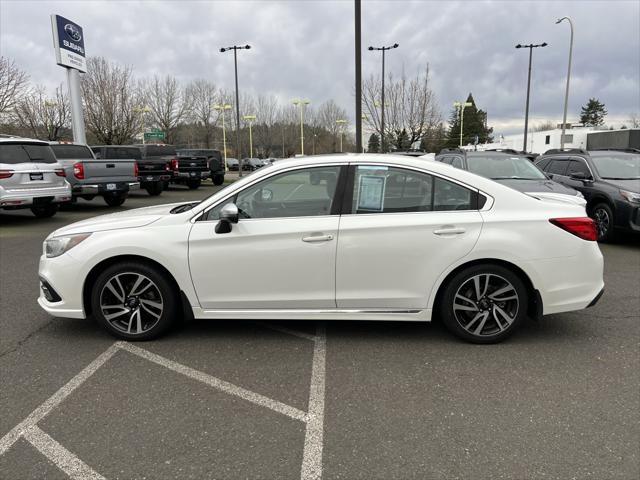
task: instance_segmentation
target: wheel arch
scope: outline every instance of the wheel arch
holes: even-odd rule
[[[180,287],[174,275],[165,267],[157,261],[141,255],[119,255],[104,259],[95,265],[94,265],[85,278],[82,289],[82,299],[83,307],[86,317],[92,316],[91,295],[91,289],[99,274],[107,268],[115,264],[123,262],[137,262],[155,268],[163,274],[175,288],[179,292],[178,301],[185,316],[189,317],[193,317],[193,312],[187,297],[183,290]]]
[[[615,215],[615,202],[607,195],[603,193],[595,193],[592,197],[587,204],[586,209],[588,215],[591,215],[594,207],[600,203],[604,203],[608,205],[611,209]]]
[[[494,258],[485,258],[481,259],[475,259],[462,264],[458,266],[448,273],[438,286],[432,308],[433,314],[439,311],[441,299],[445,289],[450,280],[461,271],[474,266],[484,264],[495,265],[503,267],[508,269],[518,276],[523,282],[527,289],[528,297],[527,313],[530,318],[538,319],[542,316],[543,308],[542,298],[539,292],[535,287],[528,274],[522,268],[511,262],[506,260]]]

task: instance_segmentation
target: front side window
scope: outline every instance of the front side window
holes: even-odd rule
[[[246,188],[230,199],[210,210],[207,216],[207,220],[218,220],[221,208],[227,203],[233,202],[238,206],[240,218],[253,219],[317,216],[331,215],[335,193],[341,166],[332,167],[319,167],[297,170],[279,174]]]
[[[591,174],[585,162],[581,160],[574,159],[569,162],[569,166],[567,172],[568,176],[575,173],[583,173],[587,177],[591,177]]]
[[[567,159],[554,159],[545,170],[549,173],[552,174],[564,175],[567,167]]]
[[[451,164],[453,167],[462,169],[463,167],[462,157],[454,157],[451,163]]]
[[[471,209],[475,209],[475,193],[454,183],[425,173],[393,167],[377,166],[358,166],[354,178],[354,187],[351,213],[361,214],[382,213],[417,212]]]

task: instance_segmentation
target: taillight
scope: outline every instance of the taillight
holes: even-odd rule
[[[134,176],[137,177],[139,176],[139,168],[137,162],[135,162],[134,165]]]
[[[55,169],[54,171],[57,176],[62,177],[66,177],[66,175],[64,169]]]
[[[0,179],[4,179],[9,178],[13,176],[14,172],[13,170],[7,170],[3,169],[1,170],[0,171]]]
[[[175,171],[177,171],[179,168],[179,162],[177,158],[173,158],[171,161],[171,169]]]
[[[84,179],[85,177],[84,171],[84,167],[82,163],[75,163],[73,166],[73,170],[74,176],[78,179]]]
[[[595,222],[590,217],[573,217],[571,218],[556,218],[548,220],[551,223],[568,232],[582,239],[589,241],[597,241],[598,236]]]

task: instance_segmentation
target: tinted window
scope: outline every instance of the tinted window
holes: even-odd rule
[[[546,145],[550,144],[550,135],[546,135],[545,138],[545,143]]]
[[[341,166],[321,167],[297,170],[277,175],[249,187],[238,193],[233,201],[238,207],[240,214],[240,218],[273,218],[330,215],[339,173]],[[219,218],[219,212],[223,205],[219,205],[209,212],[207,220],[215,220]]]
[[[449,166],[452,162],[452,159],[454,159],[450,156],[443,156],[445,157],[441,157],[440,160],[442,163],[449,164]]]
[[[105,159],[133,159],[137,160],[141,159],[141,153],[139,148],[131,147],[110,147],[105,149]]]
[[[546,167],[549,163],[552,160],[549,158],[544,158],[539,161],[535,162],[536,167],[537,166],[544,171],[546,171]]]
[[[438,211],[461,210],[470,210],[475,209],[475,197],[474,192],[466,188],[452,182],[436,177],[434,184],[434,210]]]
[[[589,177],[591,176],[591,174],[585,162],[586,161],[573,159],[569,162],[569,166],[567,171],[567,175],[571,175],[573,173],[582,173]]]
[[[544,174],[525,157],[521,156],[499,154],[495,155],[485,154],[487,155],[475,155],[467,157],[468,170],[482,176],[493,179],[545,179]]]
[[[454,157],[452,160],[451,165],[454,167],[459,168],[463,168],[463,164],[462,159],[461,157]]]
[[[61,144],[57,145],[50,145],[56,157],[60,159],[92,159],[94,158],[91,151],[88,147],[81,145],[76,145]]]
[[[352,212],[361,214],[370,213],[418,212],[432,210],[433,176],[424,173],[397,168],[380,166],[358,166],[355,172]]]
[[[176,150],[174,146],[168,145],[146,145],[146,156],[165,156],[176,155]]]
[[[564,175],[568,163],[567,159],[553,159],[549,166],[546,169],[547,173],[554,174]]]
[[[0,163],[8,164],[31,163],[55,163],[56,159],[49,145],[21,144],[17,144],[2,143],[0,146]]]

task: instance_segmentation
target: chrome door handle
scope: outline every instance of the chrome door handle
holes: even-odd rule
[[[437,235],[457,235],[465,233],[467,231],[463,228],[442,228],[444,229],[440,229],[434,230],[434,234]]]
[[[333,240],[333,235],[329,234],[327,235],[314,235],[302,237],[302,241],[305,242],[311,243],[318,242],[322,242],[329,241]]]

